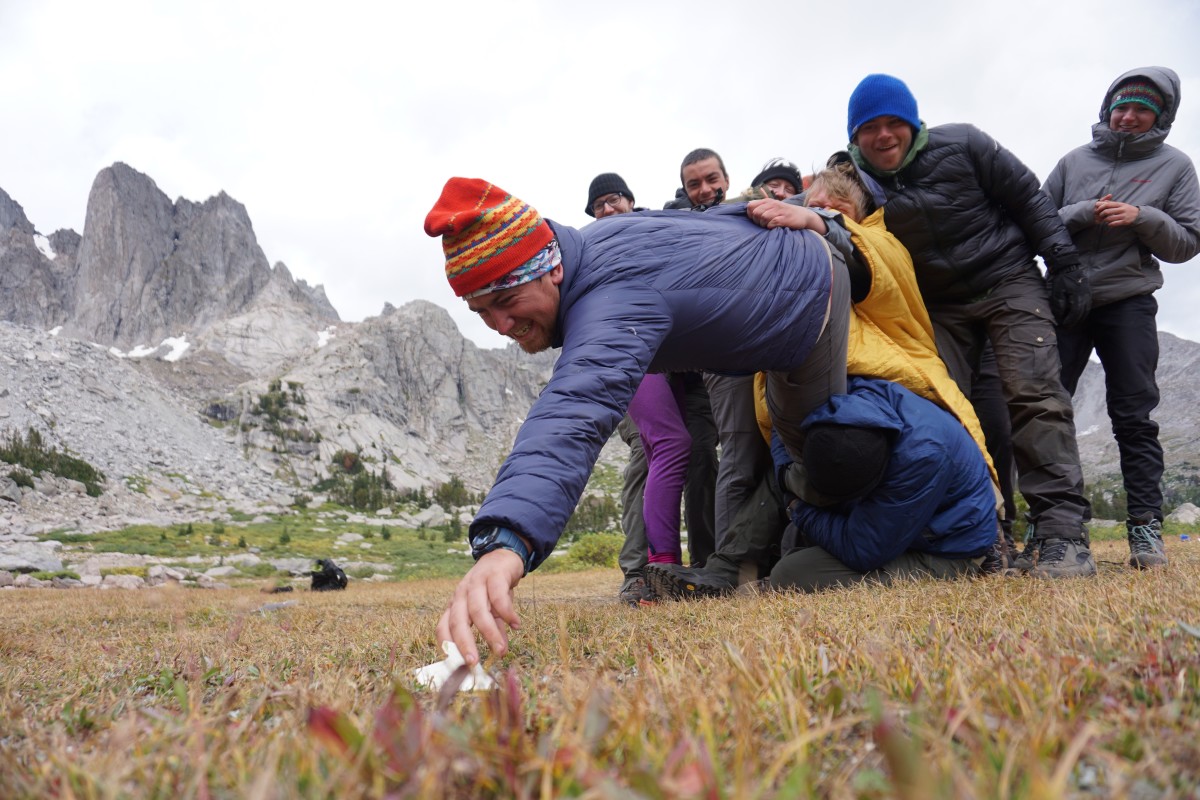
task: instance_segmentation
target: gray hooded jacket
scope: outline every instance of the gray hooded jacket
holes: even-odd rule
[[[1165,67],[1146,67],[1128,71],[1113,81],[1104,96],[1098,123],[1092,126],[1092,142],[1068,152],[1058,163],[1043,186],[1055,203],[1090,275],[1093,308],[1157,290],[1164,283],[1158,260],[1181,264],[1200,253],[1200,186],[1194,165],[1185,153],[1165,143],[1180,103],[1180,80],[1175,72]],[[1156,85],[1164,98],[1164,108],[1151,130],[1140,134],[1120,133],[1109,129],[1109,101],[1118,86],[1133,77],[1144,77]],[[1114,200],[1139,207],[1139,216],[1131,226],[1097,226],[1094,221],[1094,201],[1110,193]]]

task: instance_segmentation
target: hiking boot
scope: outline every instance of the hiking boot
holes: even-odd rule
[[[1130,566],[1139,569],[1148,569],[1166,566],[1168,562],[1161,534],[1162,524],[1157,518],[1132,518],[1127,521],[1127,537],[1131,554],[1129,561]]]
[[[998,546],[992,546],[984,556],[980,568],[982,574],[987,575],[998,574],[1005,571],[1006,567],[1006,563],[1002,552]]]
[[[1013,535],[1011,521],[1006,521],[1001,524],[1001,533],[1002,533],[1000,545],[1001,554],[1005,560],[1006,566],[1011,566],[1016,559],[1020,556],[1021,552],[1018,548]]]
[[[659,597],[668,597],[674,599],[686,599],[708,597],[722,597],[732,593],[737,589],[736,582],[715,571],[699,568],[687,568],[672,564],[648,564],[645,568],[645,575],[650,588]]]
[[[619,593],[619,599],[621,603],[634,607],[645,605],[653,605],[657,603],[657,597],[651,589],[644,578],[639,576],[629,580]]]
[[[1009,562],[1002,574],[1009,577],[1026,575],[1034,568],[1037,559],[1039,540],[1029,540],[1022,551],[1016,554]]]
[[[1014,561],[1018,554],[1011,538],[1011,532],[1006,531],[1001,523],[998,527],[997,537],[992,546],[984,556],[980,568],[982,575],[990,575],[1006,573],[1008,568],[1012,566]]]
[[[761,578],[756,580],[744,583],[737,587],[735,591],[737,595],[744,596],[762,596],[776,591],[771,584],[769,578]]]
[[[1056,538],[1045,538],[1036,544],[1037,561],[1028,571],[1030,575],[1041,578],[1093,577],[1097,572],[1096,564],[1086,541],[1081,538]],[[1034,545],[1031,541],[1018,561],[1021,561]]]

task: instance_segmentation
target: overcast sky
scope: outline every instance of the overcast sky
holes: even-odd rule
[[[202,201],[223,189],[246,206],[267,259],[324,290],[343,319],[357,321],[413,299],[424,298],[449,309],[465,334],[486,347],[504,343],[470,315],[446,285],[440,241],[424,236],[423,221],[447,178],[456,175],[489,179],[559,222],[583,226],[587,186],[597,172],[620,171],[642,205],[658,208],[675,193],[680,158],[694,147],[710,147],[724,155],[735,191],[745,188],[766,159],[783,155],[809,171],[846,144],[846,103],[856,83],[869,72],[888,72],[908,82],[926,123],[971,122],[993,135],[1043,178],[1066,151],[1089,140],[1105,88],[1120,72],[1144,65],[1168,65],[1181,75],[1185,96],[1169,142],[1200,160],[1200,3],[1190,0],[963,3],[846,2],[842,18],[830,3],[630,2],[325,2],[242,0],[190,3],[123,0],[0,0],[0,183],[44,235],[63,227],[83,232],[88,192],[97,171],[119,160],[150,176],[169,197]],[[1167,287],[1159,295],[1161,329],[1200,341],[1200,260],[1166,268]]]

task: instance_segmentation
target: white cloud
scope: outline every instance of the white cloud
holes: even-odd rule
[[[1140,64],[1165,64],[1182,75],[1185,100],[1169,142],[1200,158],[1200,116],[1190,103],[1200,76],[1194,33],[1200,29],[1200,9],[1187,0],[1149,0],[1136,8],[1138,18],[1156,20],[1153,35],[1135,35],[1126,24],[1131,8],[1114,0],[1055,4],[1028,0],[978,5],[944,1],[904,6],[870,0],[838,8],[802,2],[765,7],[712,2],[619,2],[585,5],[531,1],[497,3],[469,0],[451,5],[216,0],[190,5],[147,1],[11,0],[0,5],[0,110],[6,138],[0,154],[0,185],[22,205],[38,230],[82,229],[88,190],[97,171],[118,159],[149,175],[169,196],[201,201],[223,189],[246,206],[265,254],[311,285],[321,284],[344,319],[356,320],[420,297],[448,307],[465,334],[488,347],[504,344],[456,300],[445,283],[440,245],[422,233],[423,218],[449,176],[489,178],[562,223],[583,225],[587,184],[600,171],[619,171],[645,206],[658,207],[675,193],[680,157],[698,145],[720,151],[739,190],[772,155],[814,167],[845,144],[845,104],[855,84],[868,72],[896,73],[911,85],[929,124],[966,120],[989,132],[1044,176],[1065,151],[1086,141],[1102,93],[1113,76]],[[1200,278],[1192,265],[1166,268],[1169,291],[1159,294],[1161,327],[1200,341],[1200,320],[1193,314]]]

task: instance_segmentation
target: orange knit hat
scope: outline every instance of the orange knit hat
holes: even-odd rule
[[[424,230],[430,236],[441,236],[446,260],[446,276],[456,296],[461,297],[484,287],[524,264],[535,256],[554,239],[552,230],[533,207],[485,180],[454,177],[447,181],[438,200],[426,216]]]

